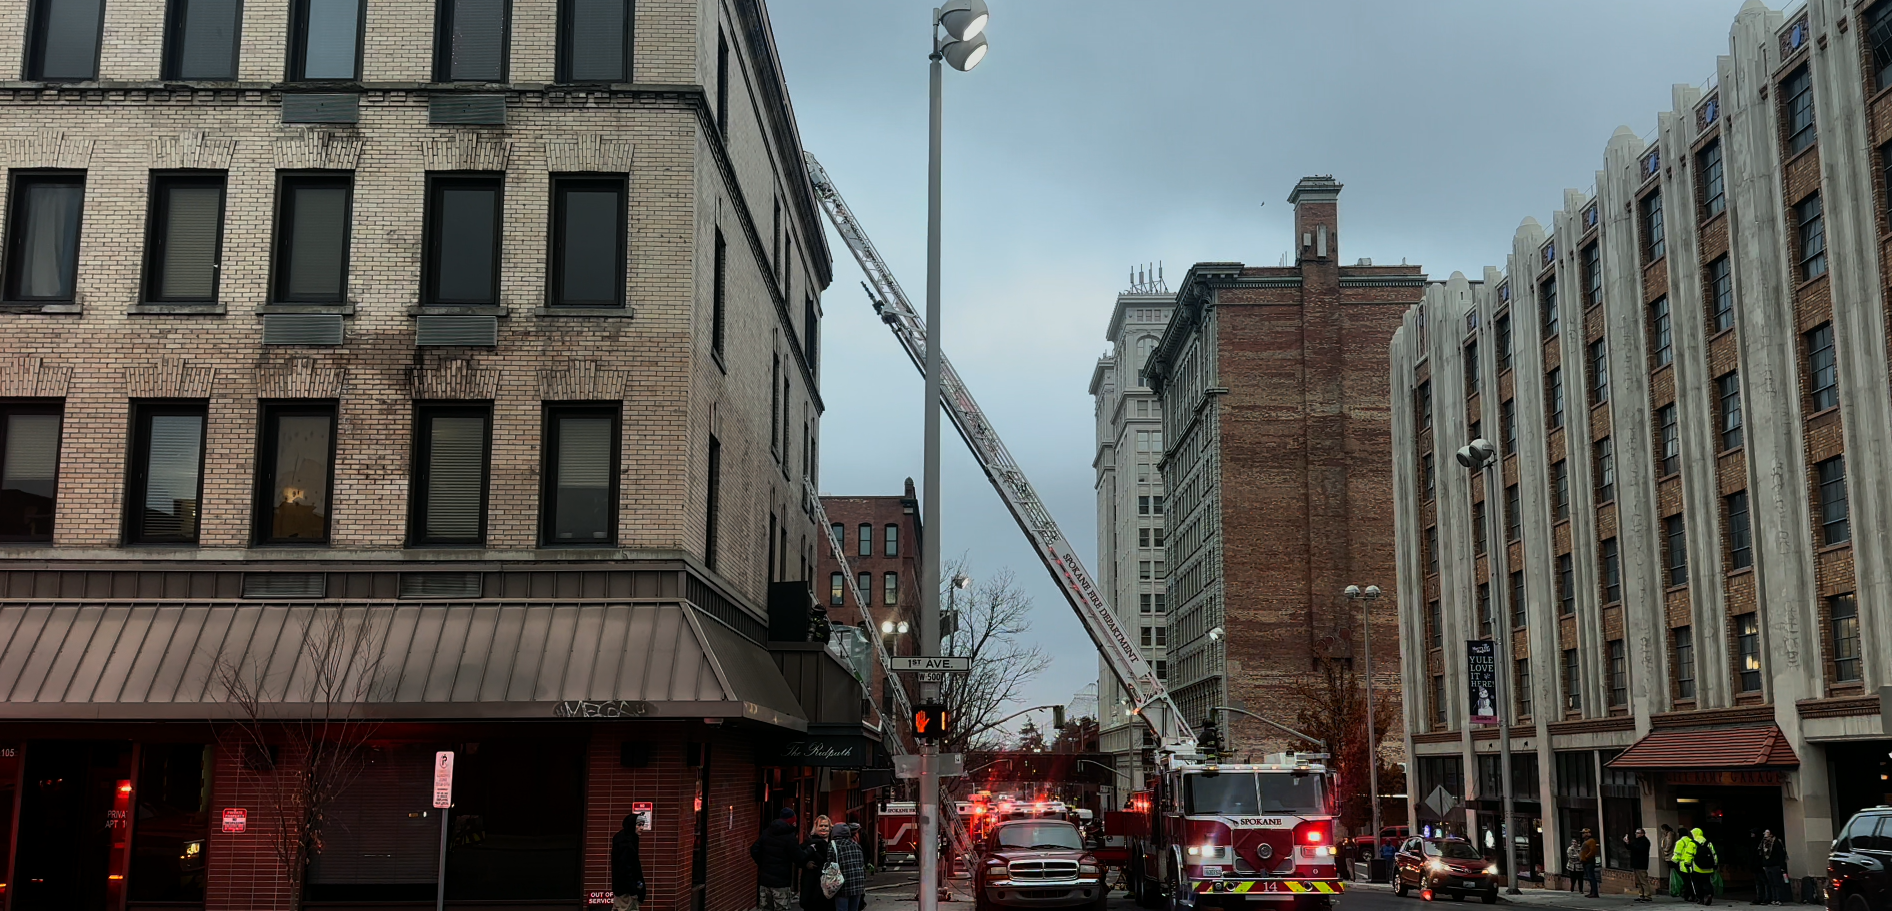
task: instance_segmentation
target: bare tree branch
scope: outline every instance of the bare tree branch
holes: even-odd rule
[[[975,733],[1004,715],[1006,705],[1018,701],[1026,685],[1049,666],[1049,656],[1037,645],[1025,645],[1023,638],[1030,630],[1031,599],[1018,586],[1010,569],[1000,569],[968,591],[954,595],[959,611],[959,632],[951,638],[949,654],[972,658],[972,671],[967,675],[950,675],[942,687],[942,697],[956,720],[955,730]],[[990,748],[990,733],[971,745],[963,735],[948,740],[941,748],[948,751]],[[963,557],[951,562],[941,574],[946,581],[966,570],[967,564]],[[942,602],[947,601],[947,592],[942,590]]]

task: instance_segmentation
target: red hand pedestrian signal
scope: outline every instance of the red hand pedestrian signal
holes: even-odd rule
[[[916,738],[924,740],[938,740],[950,734],[950,716],[945,705],[937,703],[924,703],[913,706],[912,727]]]

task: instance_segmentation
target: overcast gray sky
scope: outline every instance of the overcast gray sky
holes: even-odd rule
[[[1739,0],[991,0],[990,55],[971,73],[946,72],[943,346],[1065,530],[1095,568],[1093,404],[1086,390],[1112,305],[1134,263],[1163,260],[1172,284],[1197,260],[1276,265],[1291,242],[1287,193],[1301,175],[1331,172],[1341,181],[1342,256],[1419,264],[1437,278],[1499,264],[1524,216],[1546,222],[1567,188],[1590,188],[1607,140],[1619,124],[1648,135],[1676,84],[1711,80]],[[824,165],[917,306],[924,300],[926,81],[930,3],[925,0],[772,0],[771,16],[804,144]],[[830,230],[836,280],[824,297],[822,492],[890,495],[921,474],[921,379],[868,307],[854,260]],[[948,428],[944,460],[944,552],[969,556],[976,574],[1012,566],[1039,606],[1032,634],[1055,659],[1022,705],[1061,702],[1096,677],[1095,650],[961,442]]]

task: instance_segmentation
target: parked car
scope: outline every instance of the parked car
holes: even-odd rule
[[[1358,859],[1366,859],[1377,855],[1379,846],[1387,843],[1402,844],[1410,837],[1410,829],[1406,826],[1386,826],[1381,829],[1379,836],[1365,835],[1356,836],[1353,841]]]
[[[1076,824],[1060,819],[1039,818],[1004,821],[992,826],[980,844],[980,859],[973,870],[977,911],[990,911],[997,908],[1063,908],[1084,907],[1093,911],[1104,911],[1108,893],[1103,881],[1103,867],[1086,846]]]
[[[1892,807],[1878,806],[1857,812],[1841,829],[1830,850],[1824,894],[1826,907],[1832,911],[1885,911],[1892,908]]]
[[[1487,904],[1496,903],[1498,895],[1498,872],[1496,865],[1487,860],[1477,846],[1464,839],[1413,837],[1407,839],[1395,856],[1394,885],[1396,893],[1403,896],[1411,889],[1418,889],[1423,899],[1430,900],[1442,893],[1448,893],[1461,902],[1467,895],[1476,894]]]

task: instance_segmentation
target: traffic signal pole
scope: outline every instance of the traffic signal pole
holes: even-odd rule
[[[929,167],[928,177],[927,322],[930,331],[924,356],[923,499],[920,626],[922,655],[939,656],[940,636],[941,527],[940,428],[942,371],[940,335],[941,319],[941,197],[942,57],[939,51],[937,9],[934,14],[934,51],[930,56]],[[919,797],[916,808],[919,827],[920,911],[937,911],[939,896],[939,809],[940,787],[937,748],[931,738],[920,741]],[[937,701],[939,683],[921,678],[922,701]]]

